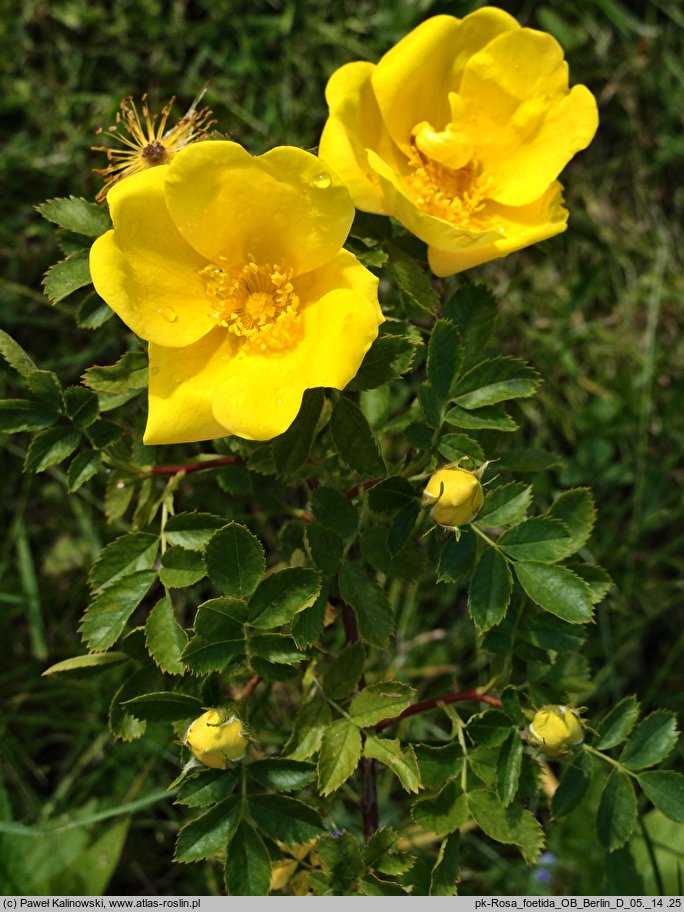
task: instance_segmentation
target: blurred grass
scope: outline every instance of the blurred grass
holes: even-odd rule
[[[534,362],[547,380],[539,397],[524,407],[524,428],[530,442],[562,454],[566,469],[542,482],[550,499],[559,485],[592,485],[600,510],[590,553],[608,569],[617,584],[599,613],[598,630],[587,651],[598,685],[591,709],[598,711],[625,693],[639,692],[647,710],[663,704],[684,716],[684,652],[682,480],[684,378],[682,240],[684,190],[679,174],[684,153],[684,12],[678,0],[651,0],[635,6],[619,0],[522,0],[499,4],[526,24],[552,31],[565,47],[573,80],[586,83],[598,97],[602,124],[590,149],[573,160],[563,177],[571,217],[567,234],[471,273],[492,281],[504,305],[498,344]],[[0,179],[4,213],[0,223],[0,322],[43,367],[57,370],[64,382],[75,382],[86,365],[112,361],[126,346],[125,336],[107,330],[90,334],[75,327],[68,300],[57,317],[41,294],[41,276],[59,254],[54,233],[32,208],[47,198],[72,194],[93,197],[100,185],[90,169],[104,164],[90,149],[97,127],[111,123],[121,97],[148,93],[155,108],[176,94],[180,113],[203,86],[221,129],[255,153],[284,142],[314,149],[325,117],[324,83],[334,68],[354,58],[375,59],[426,16],[446,12],[462,15],[480,4],[474,2],[270,0],[220,2],[173,0],[0,0]],[[1,818],[36,827],[61,820],[70,809],[108,810],[152,793],[175,775],[176,754],[153,735],[134,745],[115,745],[101,732],[110,690],[87,679],[65,684],[39,678],[46,664],[77,652],[77,623],[86,598],[85,575],[103,530],[101,491],[95,483],[69,497],[57,469],[36,478],[21,475],[21,449],[14,440],[5,450],[0,496],[8,535],[0,548],[0,639],[9,653],[0,672],[2,776],[9,794]],[[111,892],[210,892],[216,888],[210,867],[170,865],[176,813],[164,800],[133,818]],[[472,853],[480,865],[494,862],[487,841],[474,841]],[[510,867],[497,867],[490,876],[489,887],[510,883]],[[7,395],[12,378],[1,373],[0,395]]]

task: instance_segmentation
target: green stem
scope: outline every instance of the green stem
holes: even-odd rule
[[[588,752],[598,757],[614,767],[623,773],[638,781],[638,775],[625,767],[618,761],[612,758],[606,754],[584,743],[583,749]]]
[[[471,527],[476,534],[485,541],[488,545],[492,547],[504,556],[504,559],[510,562],[509,558],[503,553],[497,543],[495,542],[481,530],[477,524],[471,522]]]

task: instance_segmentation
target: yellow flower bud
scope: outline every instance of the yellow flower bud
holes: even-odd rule
[[[544,755],[552,759],[557,759],[583,742],[584,736],[581,720],[575,711],[563,705],[549,705],[541,708],[535,715],[528,729],[528,742],[532,745],[539,748]]]
[[[480,510],[484,502],[484,493],[478,475],[459,467],[448,467],[439,470],[431,476],[422,496],[422,505],[430,510],[430,514],[436,523],[450,529],[457,528],[472,521]]]
[[[207,711],[191,723],[186,733],[185,743],[190,749],[196,759],[205,765],[217,769],[226,769],[232,761],[240,760],[244,756],[248,742],[247,734],[240,719],[225,709],[213,709]]]

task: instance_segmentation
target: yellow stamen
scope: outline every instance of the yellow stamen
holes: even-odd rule
[[[200,271],[206,282],[207,293],[212,305],[212,315],[218,324],[242,339],[247,344],[259,351],[279,351],[292,346],[297,328],[299,300],[291,280],[292,271],[284,271],[277,265],[266,264],[262,266],[250,262],[241,269],[232,269],[228,266],[211,264]]]
[[[420,209],[429,214],[445,220],[460,227],[467,227],[471,221],[485,206],[485,194],[491,183],[491,178],[483,174],[482,167],[474,154],[463,167],[453,168],[443,162],[451,160],[463,160],[463,148],[448,150],[449,131],[439,134],[422,130],[413,139],[409,163],[411,170],[405,179],[409,190]],[[441,158],[441,162],[425,152],[429,149]],[[450,159],[448,152],[453,153]]]
[[[125,98],[121,103],[115,124],[105,131],[100,128],[97,132],[117,142],[120,147],[96,146],[90,147],[95,151],[106,152],[109,163],[104,169],[94,169],[96,173],[106,178],[104,186],[96,196],[97,201],[103,201],[113,185],[122,179],[147,168],[168,163],[179,150],[190,143],[206,139],[208,130],[216,121],[210,120],[212,112],[207,107],[196,109],[201,95],[193,103],[188,111],[174,126],[167,130],[166,126],[175,98],[171,99],[159,114],[150,115],[146,94],[142,98],[142,120],[132,97]]]

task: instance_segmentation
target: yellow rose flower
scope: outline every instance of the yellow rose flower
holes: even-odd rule
[[[446,467],[433,474],[429,480],[423,493],[422,502],[424,507],[430,508],[430,515],[436,523],[450,529],[455,529],[473,520],[484,503],[484,493],[478,475],[458,467]]]
[[[579,717],[573,710],[563,705],[550,705],[541,708],[535,715],[528,728],[528,741],[532,746],[539,747],[543,754],[552,759],[557,759],[573,748],[581,744],[584,739],[583,727]]]
[[[300,149],[281,146],[255,158],[235,142],[209,141],[181,149],[169,163],[134,174],[112,187],[107,197],[114,228],[93,242],[89,266],[96,291],[136,334],[149,342],[149,412],[144,441],[149,444],[178,443],[211,439],[232,434],[248,439],[268,440],[286,431],[298,413],[304,389],[318,387],[342,388],[354,377],[383,320],[377,297],[378,280],[343,248],[355,212],[345,186],[316,157]]]
[[[195,758],[205,765],[217,769],[225,769],[234,761],[240,760],[244,755],[249,742],[241,721],[235,716],[224,710],[213,709],[206,712],[191,723],[186,733],[185,744],[189,747]]]
[[[548,34],[521,26],[507,12],[486,6],[461,19],[441,14],[423,22],[383,56],[377,65],[357,61],[343,66],[329,80],[326,93],[330,113],[321,136],[319,154],[345,181],[358,209],[396,217],[407,229],[427,243],[430,267],[437,276],[448,276],[565,231],[568,214],[562,204],[562,188],[556,178],[575,153],[590,144],[598,125],[596,100],[585,86],[568,87],[568,69],[560,45]]]

